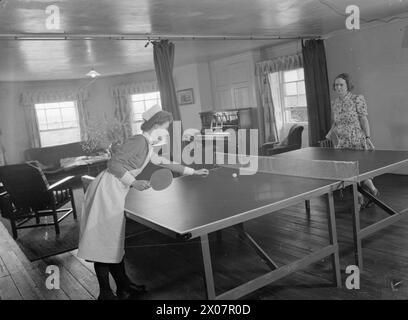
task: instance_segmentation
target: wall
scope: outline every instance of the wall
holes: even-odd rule
[[[368,116],[371,128],[371,135],[375,146],[379,149],[408,150],[408,49],[402,47],[403,31],[406,26],[407,22],[402,22],[383,25],[356,32],[346,32],[341,35],[334,36],[326,40],[326,51],[327,55],[329,79],[333,81],[335,76],[340,73],[346,72],[350,73],[354,81],[356,93],[363,94],[366,98],[368,106]]]
[[[194,104],[188,105],[181,105],[179,106],[182,118],[183,128],[184,130],[190,128],[201,129],[201,121],[199,115],[202,109],[201,104],[201,95],[199,82],[198,75],[198,69],[197,64],[189,64],[191,65],[182,66],[175,69],[173,74],[175,83],[176,91],[181,90],[192,88],[194,96]]]
[[[17,82],[0,82],[0,128],[3,132],[1,137],[4,147],[7,164],[18,163],[24,160],[24,151],[29,148],[29,141],[26,129],[24,113],[19,103],[20,98],[20,94],[26,90],[39,90],[57,88],[78,88],[89,84],[90,79],[81,80],[55,81]],[[212,100],[209,80],[208,63],[197,64],[180,67],[174,69],[174,77],[176,90],[190,88],[194,88],[195,100],[194,105],[180,106],[181,114],[184,128],[201,128],[201,122],[198,114],[201,110],[202,106],[207,109],[212,107]],[[136,73],[123,75],[99,78],[88,87],[90,95],[87,105],[90,115],[91,120],[98,119],[102,119],[104,113],[108,119],[113,119],[114,109],[113,102],[110,92],[110,87],[124,83],[140,81],[151,81],[156,79],[154,70],[148,72]],[[207,78],[205,72],[205,68],[207,68]],[[199,71],[203,71],[201,75]]]

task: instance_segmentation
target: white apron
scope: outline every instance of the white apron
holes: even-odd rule
[[[125,229],[125,216],[124,211],[125,199],[130,188],[123,183],[112,174],[105,170],[99,174],[93,182],[88,187],[82,207],[82,212],[80,224],[80,235],[78,257],[86,260],[105,263],[118,263],[122,261],[124,255]],[[149,151],[145,161],[142,167],[129,172],[135,177],[145,168],[149,161],[152,153],[152,148],[149,144]]]

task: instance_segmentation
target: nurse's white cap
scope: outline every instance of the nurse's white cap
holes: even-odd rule
[[[142,118],[146,121],[150,120],[153,116],[162,110],[161,106],[157,104],[155,104],[147,110],[142,114]]]

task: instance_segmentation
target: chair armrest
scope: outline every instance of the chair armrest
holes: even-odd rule
[[[61,172],[65,171],[64,170],[63,168],[57,168],[59,169],[51,170],[47,169],[43,170],[45,169],[42,170],[44,174],[53,174]]]
[[[60,180],[48,187],[48,191],[52,191],[61,189],[67,182],[71,181],[74,177],[75,176],[69,176],[65,178]]]
[[[300,148],[296,146],[280,146],[273,149],[272,149],[268,152],[268,156],[270,156],[274,155],[291,151],[298,149]]]
[[[260,147],[265,148],[269,148],[274,147],[274,146],[279,144],[281,142],[267,142],[265,143]]]

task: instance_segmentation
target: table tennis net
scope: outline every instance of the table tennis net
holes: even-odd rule
[[[239,169],[239,175],[250,175],[258,172],[265,173],[311,178],[333,180],[338,180],[350,182],[357,182],[359,171],[358,162],[344,161],[314,160],[288,157],[281,156],[277,157],[269,156],[259,156],[241,155],[216,152],[215,157],[215,161],[218,166]]]

